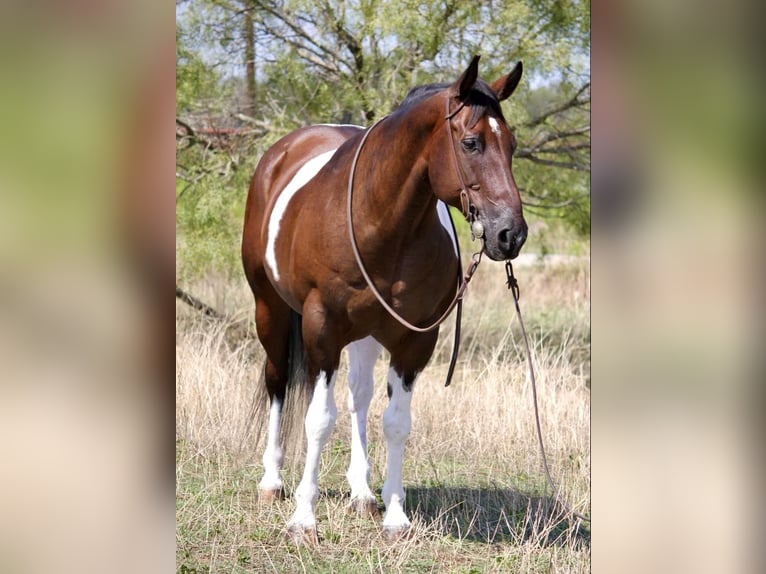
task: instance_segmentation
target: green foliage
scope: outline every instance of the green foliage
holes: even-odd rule
[[[190,111],[206,100],[210,100],[215,96],[220,96],[220,78],[211,66],[205,63],[199,53],[190,44],[191,40],[182,25],[176,28],[176,109],[178,114]]]
[[[211,269],[222,271],[231,272],[239,269],[240,244],[240,235],[244,212],[244,198],[247,188],[247,178],[241,171],[227,177],[216,173],[205,174],[196,184],[177,180],[177,196],[181,196],[177,203],[177,276],[198,276]]]

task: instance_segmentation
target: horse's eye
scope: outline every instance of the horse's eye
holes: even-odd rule
[[[479,151],[480,145],[477,137],[470,137],[469,138],[463,139],[461,143],[463,148],[465,152],[470,153]]]

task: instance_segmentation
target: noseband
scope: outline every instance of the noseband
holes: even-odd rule
[[[408,329],[423,333],[431,331],[443,323],[457,304],[458,308],[458,329],[455,337],[459,337],[460,308],[463,296],[468,285],[479,264],[484,248],[483,231],[479,234],[475,233],[474,223],[481,225],[475,218],[475,210],[471,204],[468,190],[464,183],[453,140],[451,126],[451,120],[464,106],[463,101],[457,109],[450,113],[449,108],[450,97],[448,96],[446,106],[446,114],[445,118],[456,172],[461,186],[460,195],[462,212],[471,225],[473,234],[481,239],[482,247],[478,252],[473,254],[471,264],[463,277],[459,274],[455,296],[444,313],[433,323],[426,327],[419,327],[409,322],[393,309],[378,290],[363,263],[356,240],[353,226],[352,209],[353,190],[356,167],[362,149],[367,139],[374,129],[389,116],[385,116],[376,121],[366,132],[363,136],[353,158],[350,170],[347,192],[347,225],[353,253],[359,268],[368,286],[376,298],[391,316]],[[458,269],[462,268],[458,256]],[[450,367],[450,375],[454,367],[453,363]],[[478,184],[471,188],[478,189]]]

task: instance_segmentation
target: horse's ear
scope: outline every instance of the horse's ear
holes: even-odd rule
[[[468,96],[476,81],[478,76],[478,63],[481,55],[475,55],[467,68],[453,85],[452,88],[452,92],[461,100],[465,100]]]
[[[521,61],[519,61],[511,72],[507,75],[498,79],[492,83],[491,88],[496,94],[498,101],[502,101],[508,98],[515,90],[522,76],[523,66]]]

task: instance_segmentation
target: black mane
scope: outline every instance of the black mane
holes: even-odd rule
[[[468,122],[468,128],[472,127],[480,118],[484,116],[488,109],[492,111],[502,120],[503,116],[500,105],[496,95],[487,83],[482,80],[477,79],[471,91],[466,105],[471,108],[472,112]],[[409,90],[404,99],[399,104],[396,109],[406,109],[450,87],[450,83],[443,82],[423,85],[415,87]]]

